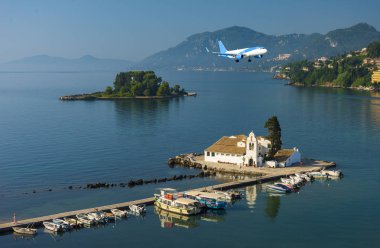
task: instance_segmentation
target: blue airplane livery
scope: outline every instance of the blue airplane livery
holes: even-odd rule
[[[262,58],[265,53],[267,53],[267,49],[263,47],[253,47],[240,49],[232,50],[227,50],[221,40],[218,41],[219,48],[220,52],[211,52],[219,56],[235,60],[235,62],[239,62],[242,59],[246,57],[248,58],[248,62],[252,62],[251,57],[258,58]],[[210,52],[208,48],[206,46],[206,52]]]

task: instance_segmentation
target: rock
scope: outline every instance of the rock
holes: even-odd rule
[[[73,186],[69,186],[68,189],[72,190],[73,188]]]

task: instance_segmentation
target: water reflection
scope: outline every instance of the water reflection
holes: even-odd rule
[[[118,122],[124,126],[125,124],[132,128],[140,128],[146,126],[150,127],[157,123],[161,123],[169,118],[169,110],[174,109],[174,110],[179,108],[181,102],[185,99],[181,98],[175,98],[171,99],[133,99],[119,100],[113,101],[114,105],[115,113],[117,114]]]
[[[280,206],[280,199],[281,195],[275,194],[268,194],[267,199],[267,204],[265,210],[266,215],[269,219],[274,220],[275,220],[279,212]]]
[[[158,215],[160,222],[162,228],[172,228],[176,227],[185,228],[193,228],[198,227],[201,221],[211,222],[215,222],[215,223],[224,221],[224,217],[227,212],[224,210],[208,210],[198,215],[187,216],[174,213],[163,210],[155,206],[155,213]]]
[[[254,209],[254,207],[256,203],[256,201],[258,194],[262,189],[262,185],[261,184],[257,184],[259,185],[247,186],[245,190],[246,190],[246,198],[247,204],[249,209]]]

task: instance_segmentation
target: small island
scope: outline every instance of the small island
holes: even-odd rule
[[[376,79],[380,73],[380,42],[373,42],[366,48],[365,48],[338,56],[329,58],[325,57],[318,58],[314,61],[308,61],[306,60],[290,63],[284,66],[273,78],[289,80],[289,85],[298,86],[317,86],[324,87],[345,88],[367,90],[380,90],[380,85],[377,79]]]
[[[106,87],[105,91],[73,95],[61,96],[59,100],[98,100],[126,99],[137,98],[142,99],[167,98],[185,96],[194,96],[197,94],[186,92],[186,90],[176,83],[172,88],[167,81],[162,81],[162,78],[157,76],[154,71],[129,71],[127,72],[121,72],[117,74],[114,83],[114,87],[108,86]]]

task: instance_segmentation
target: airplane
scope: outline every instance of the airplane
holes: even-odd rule
[[[265,53],[267,53],[267,49],[263,47],[253,47],[240,49],[232,50],[227,50],[221,40],[218,41],[220,51],[218,52],[211,52],[217,54],[219,56],[228,58],[233,59],[237,62],[246,57],[248,57],[248,62],[252,62],[251,57],[258,58],[262,58]],[[206,46],[206,52],[210,52],[208,48]]]

